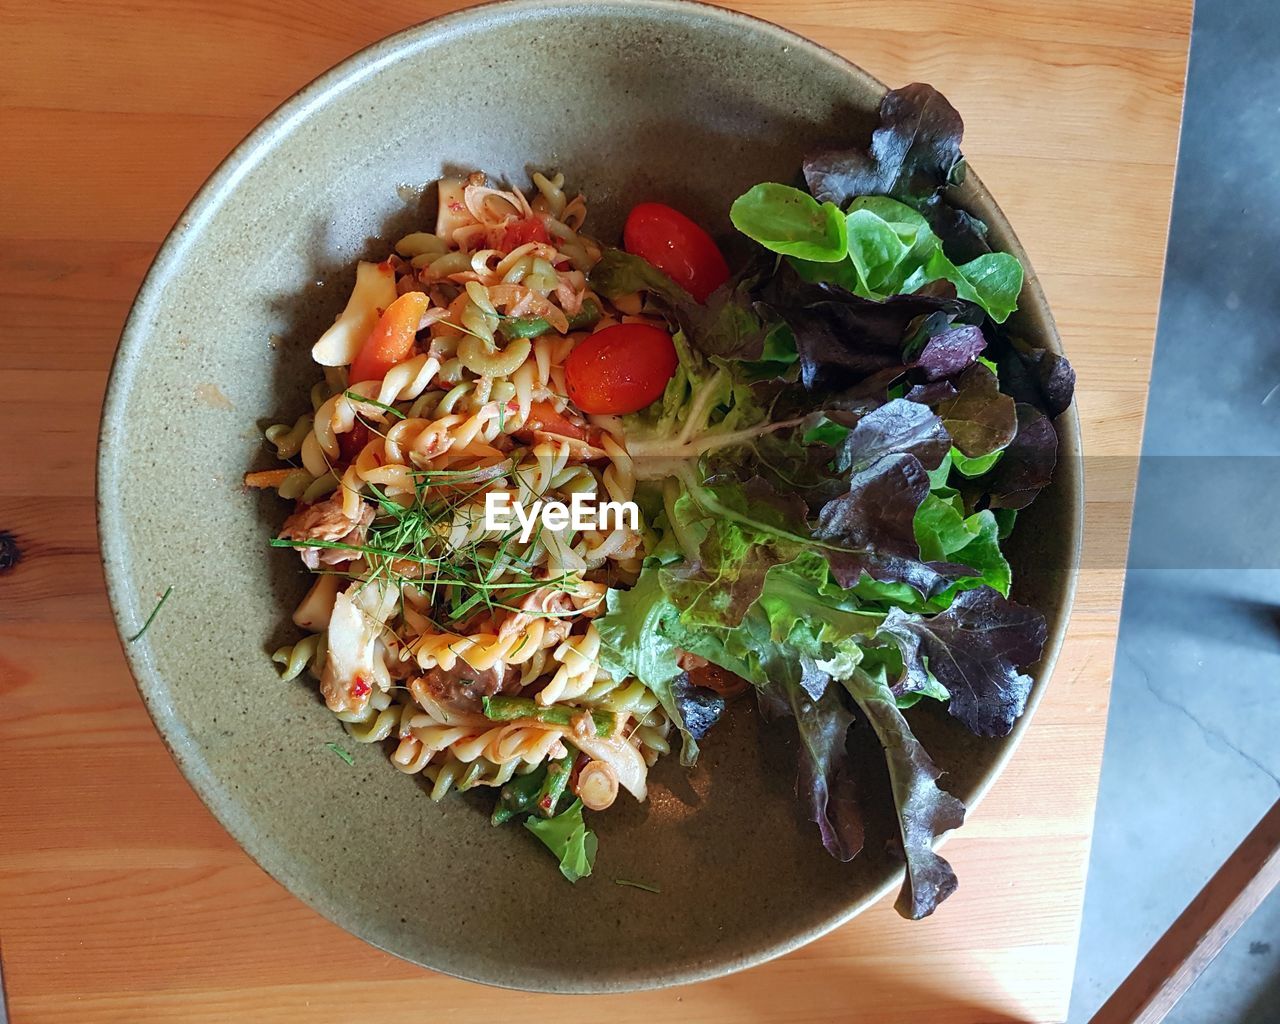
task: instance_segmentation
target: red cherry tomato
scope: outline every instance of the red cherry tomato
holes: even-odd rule
[[[499,248],[509,253],[519,247],[530,242],[550,244],[550,236],[543,222],[535,217],[514,221],[505,227]]]
[[[363,450],[371,438],[371,433],[367,425],[362,421],[357,419],[354,424],[352,430],[338,435],[338,440],[340,451],[339,461],[341,465],[349,465]]]
[[[595,414],[624,414],[639,411],[659,398],[678,367],[678,358],[671,337],[661,329],[643,324],[620,324],[597,331],[575,347],[564,365],[568,397],[583,412]]]
[[[631,210],[623,231],[625,249],[652,264],[685,289],[700,303],[729,278],[729,269],[723,256],[708,233],[688,217],[671,207],[658,203],[641,203]]]
[[[745,691],[750,685],[749,681],[714,664],[708,663],[688,671],[689,679],[694,685],[709,688],[725,698],[731,698]]]

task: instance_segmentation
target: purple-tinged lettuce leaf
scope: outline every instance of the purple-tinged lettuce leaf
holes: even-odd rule
[[[1043,488],[1050,483],[1056,463],[1058,440],[1053,424],[1040,410],[1026,403],[1018,403],[1016,407],[1017,419],[1017,432],[992,471],[982,481],[989,496],[989,508],[1021,510],[1031,503]]]
[[[763,661],[769,679],[766,685],[755,687],[761,712],[769,720],[794,717],[800,740],[796,792],[807,808],[809,818],[817,824],[824,847],[835,858],[846,863],[861,851],[864,841],[864,823],[848,761],[846,742],[853,715],[840,698],[839,690],[808,655],[795,656],[784,647],[770,647]]]
[[[940,418],[923,405],[901,399],[895,399],[860,418],[844,440],[836,456],[835,465],[840,470],[859,474],[870,468],[881,457],[892,454],[911,454],[917,458],[925,470],[934,470],[940,465],[950,449],[952,442]]]
[[[988,587],[961,592],[947,610],[927,617],[891,608],[875,636],[896,643],[902,655],[905,676],[916,684],[908,688],[925,689],[929,672],[950,692],[949,712],[978,736],[1006,736],[1024,710],[1033,680],[1018,670],[1039,660],[1047,634],[1046,622],[1040,613],[1009,601]]]
[[[992,251],[987,239],[988,229],[985,223],[967,212],[940,200],[929,204],[924,212],[932,228],[941,240],[946,253],[955,263],[966,263]]]
[[[913,920],[928,916],[957,889],[957,878],[949,863],[933,851],[933,842],[941,835],[964,824],[965,804],[936,785],[941,773],[912,732],[885,680],[856,669],[843,683],[866,716],[884,748],[897,813],[906,865],[906,877],[895,906],[902,916]]]
[[[964,126],[959,114],[941,94],[927,84],[916,83],[887,93],[879,108],[880,126],[872,134],[869,149],[857,148],[819,152],[804,160],[803,171],[810,192],[820,202],[833,202],[842,207],[857,196],[882,195],[925,202],[962,174],[961,140]]]
[[[812,537],[823,543],[815,548],[827,561],[833,578],[844,588],[855,586],[864,573],[875,580],[887,583],[906,583],[928,598],[944,590],[956,574],[967,575],[971,570],[951,564],[922,562],[914,530],[914,516],[931,489],[928,474],[915,455],[899,453],[882,456],[871,467],[851,477],[849,492],[828,502],[820,511]]]
[[[980,328],[972,325],[961,325],[944,329],[930,336],[912,365],[918,372],[919,378],[923,383],[935,382],[958,375],[973,365],[986,346],[986,341]]]
[[[1042,410],[1051,418],[1055,418],[1069,407],[1073,398],[1076,378],[1075,372],[1065,357],[1046,349],[1035,348],[1020,339],[1007,336],[1001,340],[1000,351],[994,358],[999,368],[1001,388],[1017,401],[1030,404]]]
[[[991,252],[984,222],[945,201],[946,186],[962,182],[965,166],[959,149],[963,133],[963,121],[947,101],[929,85],[915,84],[887,94],[880,107],[880,126],[872,136],[870,147],[853,147],[816,153],[803,163],[809,189],[819,200],[830,199],[842,205],[858,195],[885,195],[912,205],[924,214],[950,259],[963,264]]]
[[[772,332],[778,322],[756,303],[755,292],[776,268],[777,258],[768,253],[757,250],[718,288],[701,304],[685,305],[679,312],[678,319],[697,349],[707,355],[746,361],[767,360],[774,354],[768,350]]]
[[[975,305],[958,299],[919,294],[893,296],[883,300],[866,299],[834,286],[809,284],[799,277],[791,267],[784,265],[762,291],[762,302],[774,315],[786,322],[794,334],[802,381],[807,390],[836,390],[860,383],[877,372],[890,371],[885,387],[904,370],[903,349],[915,320],[940,311],[953,318],[971,319],[982,312]]]
[[[672,681],[672,692],[675,704],[680,710],[685,729],[697,740],[702,740],[710,729],[723,715],[726,705],[725,698],[710,688],[697,686],[691,682],[687,673],[683,672]]]
[[[970,367],[954,382],[958,392],[955,398],[944,399],[936,408],[957,449],[970,458],[986,455],[1003,448],[1014,438],[1017,425],[1015,402],[1013,398],[1000,392],[996,374],[980,363]]]
[[[956,398],[959,393],[954,384],[946,380],[940,380],[928,384],[914,385],[903,395],[907,400],[928,406],[934,406],[944,401]]]

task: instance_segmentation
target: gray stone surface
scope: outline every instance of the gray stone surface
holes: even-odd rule
[[[1070,1021],[1084,1024],[1280,794],[1280,469],[1280,334],[1278,159],[1280,155],[1280,12],[1274,0],[1200,0],[1197,6],[1168,261],[1153,375],[1079,958]],[[1280,1021],[1280,894],[1267,902],[1169,1016],[1171,1024],[1275,1024]]]

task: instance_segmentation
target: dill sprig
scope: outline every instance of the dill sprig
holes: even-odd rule
[[[539,523],[524,552],[515,549],[520,531],[517,527],[499,537],[485,536],[454,546],[448,541],[458,525],[468,528],[479,521],[480,513],[475,507],[476,499],[508,476],[514,476],[524,492],[533,492],[518,466],[520,450],[497,464],[456,470],[421,469],[413,473],[414,493],[408,502],[394,499],[378,486],[368,483],[361,500],[370,499],[375,507],[375,517],[361,543],[312,539],[272,538],[272,547],[327,549],[347,552],[363,561],[360,571],[342,574],[366,584],[382,581],[398,586],[412,583],[429,592],[431,608],[438,609],[446,621],[460,622],[481,610],[520,610],[515,602],[542,588],[572,589],[579,577],[568,573],[542,578],[526,554],[541,542],[543,526]],[[529,612],[535,617],[561,617],[559,612]],[[416,566],[417,572],[405,572],[405,566]],[[473,522],[464,517],[470,512],[476,516]]]

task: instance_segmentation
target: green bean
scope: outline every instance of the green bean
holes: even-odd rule
[[[530,810],[539,794],[547,774],[546,768],[542,767],[528,774],[515,777],[503,785],[491,818],[492,825],[499,825],[518,815]]]
[[[534,802],[534,810],[540,817],[549,818],[555,815],[557,802],[566,790],[576,755],[576,751],[570,748],[564,757],[547,762],[545,778]]]
[[[493,721],[510,721],[522,719],[530,719],[552,725],[573,727],[574,719],[588,712],[584,709],[575,708],[562,705],[542,706],[529,698],[497,696],[483,698],[484,715]],[[592,710],[590,714],[597,736],[607,737],[613,734],[616,723],[614,715]]]
[[[498,333],[505,339],[532,339],[549,332],[551,328],[547,320],[541,317],[516,317],[503,320],[498,329]],[[586,300],[579,312],[567,317],[569,330],[582,330],[593,326],[601,319],[601,310],[593,300]]]

